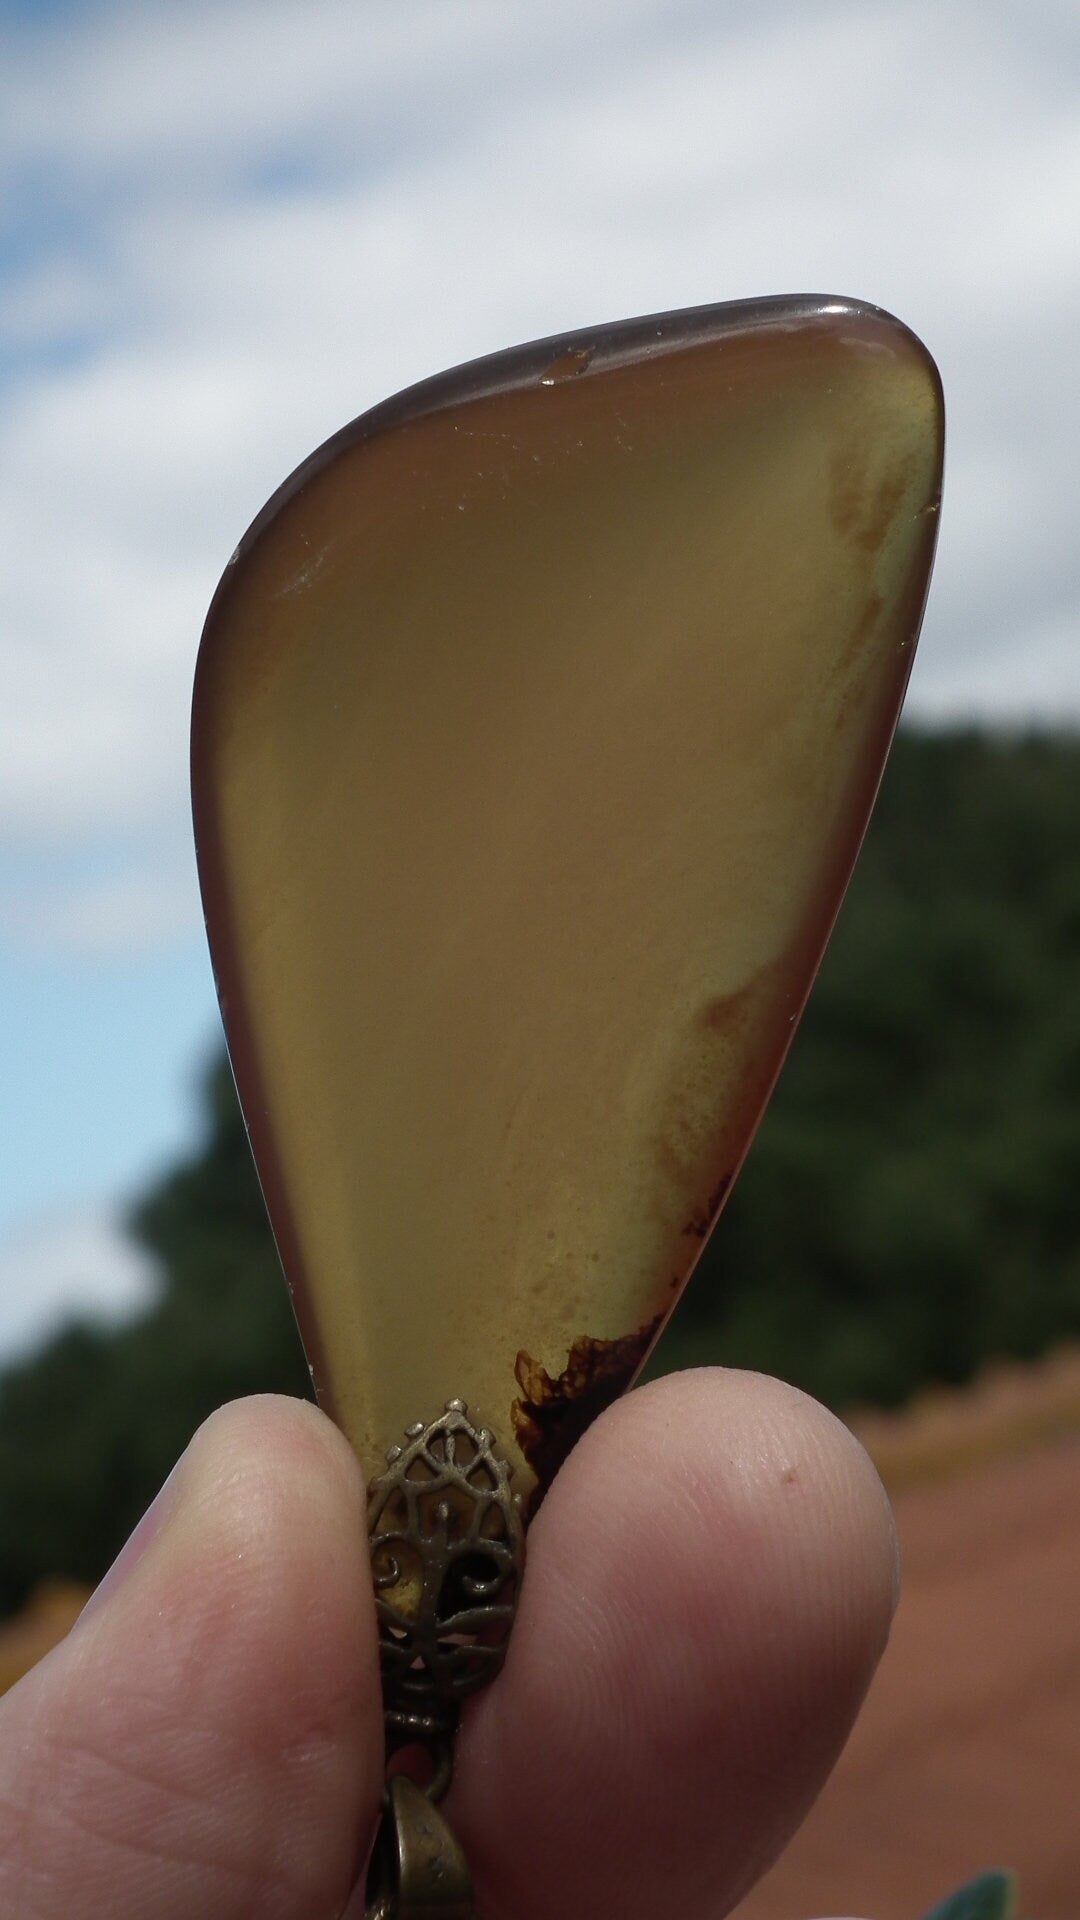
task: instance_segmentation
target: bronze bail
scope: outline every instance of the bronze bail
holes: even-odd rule
[[[404,1774],[397,1774],[388,1782],[386,1810],[369,1873],[367,1920],[476,1920],[471,1876],[464,1853],[443,1816],[421,1788]]]
[[[463,1851],[437,1806],[451,1780],[454,1735],[461,1701],[493,1679],[501,1667],[517,1603],[524,1564],[524,1531],[520,1497],[512,1492],[510,1467],[496,1451],[491,1430],[471,1424],[464,1401],[451,1399],[437,1419],[408,1427],[403,1443],[388,1450],[386,1470],[369,1483],[368,1527],[378,1623],[388,1771],[399,1753],[426,1757],[428,1777],[422,1785],[403,1770],[389,1771],[383,1819],[369,1872],[367,1920],[474,1920],[472,1880]]]

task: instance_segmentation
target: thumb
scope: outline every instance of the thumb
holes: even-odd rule
[[[0,1702],[0,1914],[27,1920],[151,1920],[232,1920],[258,1911],[262,1920],[305,1920],[342,1910],[374,1825],[382,1776],[382,1738],[362,1477],[347,1444],[321,1415],[301,1403],[267,1397],[233,1404],[207,1421],[67,1639]]]

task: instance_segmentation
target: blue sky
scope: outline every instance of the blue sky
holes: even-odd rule
[[[126,1201],[195,1136],[194,1084],[218,1031],[190,845],[185,759],[190,680],[203,612],[236,538],[280,480],[312,447],[367,405],[443,366],[518,340],[631,313],[773,291],[853,293],[891,307],[920,331],[941,363],[951,415],[942,551],[910,707],[927,719],[1080,722],[1080,558],[1076,448],[1080,441],[1080,16],[1073,1],[923,0],[545,0],[236,0],[0,5],[0,1356],[40,1337],[68,1307],[117,1312],[144,1296],[149,1278],[118,1229]]]

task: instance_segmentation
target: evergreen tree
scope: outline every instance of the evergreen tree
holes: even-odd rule
[[[227,1399],[254,1392],[310,1393],[310,1382],[266,1217],[228,1067],[223,1057],[213,1065],[205,1084],[206,1141],[197,1156],[171,1174],[135,1209],[130,1228],[160,1265],[163,1291],[155,1307],[116,1332],[76,1326],[9,1370],[0,1382],[0,1614],[17,1606],[40,1579],[58,1575],[91,1583],[99,1578],[203,1419]]]
[[[899,738],[858,870],[795,1045],[758,1139],[654,1367],[712,1360],[773,1370],[841,1408],[859,1402],[897,1403],[928,1381],[961,1381],[992,1356],[1034,1355],[1080,1326],[1080,741],[907,733]],[[97,1579],[204,1416],[224,1399],[262,1389],[305,1394],[310,1387],[226,1064],[218,1060],[205,1083],[205,1143],[136,1208],[131,1230],[161,1266],[160,1300],[120,1331],[74,1327],[0,1378],[0,1613],[18,1604],[40,1578]]]
[[[658,1358],[661,1366],[709,1358],[776,1371],[839,1408],[858,1402],[897,1404],[926,1382],[961,1382],[992,1356],[1031,1356],[1080,1329],[1080,750],[1074,739],[907,734],[899,738],[856,873],[800,1030],[760,1134]]]

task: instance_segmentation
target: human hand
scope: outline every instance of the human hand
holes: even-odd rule
[[[866,1456],[838,1421],[794,1390],[755,1375],[705,1370],[664,1379],[627,1396],[592,1426],[562,1470],[530,1531],[527,1575],[503,1675],[464,1712],[446,1813],[467,1851],[484,1920],[640,1920],[664,1911],[715,1920],[749,1889],[800,1821],[836,1759],[886,1640],[896,1594],[896,1541],[884,1493]],[[362,1476],[348,1445],[324,1417],[301,1403],[267,1397],[236,1403],[209,1419],[68,1638],[0,1702],[0,1920],[331,1920],[364,1910],[356,1885],[376,1823],[382,1780],[381,1713]]]

